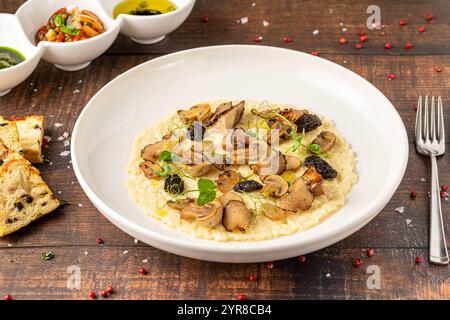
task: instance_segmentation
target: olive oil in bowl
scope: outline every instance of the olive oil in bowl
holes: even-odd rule
[[[25,57],[18,51],[14,49],[8,47],[4,47],[0,46],[0,70],[15,66],[16,65],[24,61],[25,61]]]
[[[168,0],[125,0],[116,5],[113,11],[113,17],[117,18],[119,14],[126,14],[144,16],[157,15],[161,14],[168,13],[177,9],[175,4]]]

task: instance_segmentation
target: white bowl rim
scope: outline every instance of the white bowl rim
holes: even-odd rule
[[[107,206],[83,178],[76,155],[78,131],[83,118],[97,96],[118,80],[126,77],[137,69],[144,68],[148,65],[158,63],[172,57],[189,53],[211,50],[219,50],[232,47],[238,49],[283,51],[292,54],[310,56],[310,54],[290,49],[269,46],[255,45],[219,45],[213,46],[200,47],[181,51],[158,57],[143,63],[128,70],[109,82],[92,97],[80,114],[77,120],[72,133],[71,156],[74,171],[79,182],[88,197],[99,210],[103,214],[113,221],[117,221],[121,225],[125,225],[134,232],[140,234],[146,234],[160,243],[183,248],[188,245],[184,240],[171,237],[148,229],[127,219]],[[402,180],[407,166],[409,150],[409,143],[405,127],[396,109],[380,90],[356,73],[338,64],[319,57],[313,57],[317,59],[321,59],[323,63],[327,64],[357,78],[370,89],[376,91],[394,111],[393,113],[401,125],[403,145],[397,147],[403,149],[403,161],[393,184],[375,199],[373,206],[364,208],[365,214],[360,214],[354,218],[348,219],[346,224],[318,236],[314,235],[309,238],[283,243],[282,250],[288,250],[300,246],[305,246],[326,241],[334,236],[337,240],[332,242],[335,243],[345,238],[350,230],[358,230],[372,220],[388,203]],[[274,247],[270,240],[233,242],[245,244],[238,248],[224,245],[224,242],[209,240],[198,242],[188,242],[189,250],[200,250],[205,253],[263,253],[273,248],[281,249],[279,245]],[[251,246],[245,247],[250,242]]]

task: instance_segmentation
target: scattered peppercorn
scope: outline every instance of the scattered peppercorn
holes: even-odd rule
[[[433,16],[430,12],[428,15],[427,13],[426,19],[427,21],[431,21],[433,18]]]
[[[252,283],[253,282],[257,280],[257,277],[253,274],[252,273],[249,277],[249,279]]]
[[[254,42],[256,43],[260,43],[262,40],[263,39],[262,36],[258,36],[254,38]]]
[[[375,250],[373,248],[369,248],[368,250],[367,248],[367,255],[368,257],[372,257],[375,253]]]
[[[399,23],[401,27],[402,26],[403,26],[407,24],[407,21],[404,19],[400,19]]]
[[[392,47],[391,43],[390,42],[386,42],[384,46],[385,46],[385,49],[391,49]]]
[[[146,275],[148,273],[146,269],[144,268],[142,268],[137,271],[142,275]]]
[[[104,244],[104,240],[102,238],[98,237],[96,238],[96,242],[99,246],[100,245]]]
[[[238,296],[238,300],[247,300],[247,296],[244,294],[239,294]]]
[[[293,41],[289,36],[283,36],[283,40],[285,43],[289,43]]]
[[[107,291],[106,290],[102,290],[101,292],[100,290],[100,295],[105,298],[109,295]]]
[[[266,263],[266,267],[269,269],[271,269],[275,266],[274,265],[272,261],[270,261]]]
[[[26,197],[26,201],[29,205],[30,204],[33,202],[33,197],[29,195]]]
[[[360,37],[365,35],[366,34],[362,31],[359,31],[358,34]]]
[[[416,256],[415,259],[415,263],[417,264],[421,264],[423,260],[421,256]]]
[[[356,268],[357,267],[361,266],[363,262],[361,258],[355,258],[354,262],[353,260],[353,264]]]
[[[412,44],[409,42],[408,41],[405,45],[406,50],[407,49],[411,49],[412,48]]]
[[[339,40],[339,43],[342,45],[347,43],[347,39],[345,37],[341,37]]]
[[[395,75],[393,74],[388,74],[388,76],[387,76],[389,80],[391,80],[395,79]]]
[[[312,50],[311,55],[316,56],[318,56],[318,52],[317,51],[313,51]]]
[[[424,26],[420,26],[418,29],[419,33],[421,33],[425,32],[425,27]]]
[[[90,291],[89,294],[89,298],[92,299],[96,299],[96,293],[94,291]]]
[[[208,23],[209,21],[209,17],[208,16],[204,16],[202,19],[203,24],[204,23]]]
[[[17,209],[17,210],[21,211],[24,207],[22,203],[20,202],[15,203],[14,205]]]
[[[410,195],[410,198],[413,199],[417,197],[417,192],[416,191],[412,191]]]
[[[441,188],[441,190],[445,192],[448,191],[448,185],[442,185]]]
[[[300,263],[305,263],[306,261],[306,256],[302,255],[298,257],[298,259]]]
[[[442,67],[438,65],[437,64],[434,68],[436,72],[441,72],[442,71]]]
[[[368,36],[367,35],[364,35],[360,36],[360,41],[362,42],[366,42],[368,40]]]
[[[356,45],[355,43],[355,48],[358,49],[362,49],[363,45],[362,47],[362,44],[358,43]]]
[[[12,300],[12,296],[8,294],[6,294],[4,298],[4,300],[8,301]]]
[[[113,292],[114,291],[112,286],[110,284],[106,289],[106,292],[107,290],[108,294],[112,294]]]
[[[440,191],[440,198],[443,199],[447,196],[447,193],[444,191]]]

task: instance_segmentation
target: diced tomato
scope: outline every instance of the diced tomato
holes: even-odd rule
[[[63,7],[65,8],[62,8],[56,11],[53,15],[54,16],[58,14],[67,13],[67,8]]]
[[[78,41],[82,38],[78,35],[73,37],[73,41]]]
[[[63,32],[59,32],[57,38],[57,42],[65,42],[65,36]]]

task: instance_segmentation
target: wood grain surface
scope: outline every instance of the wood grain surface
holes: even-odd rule
[[[199,0],[187,21],[164,41],[153,46],[140,46],[121,35],[107,52],[82,71],[70,73],[61,71],[42,61],[31,77],[0,100],[0,114],[4,116],[38,114],[46,115],[46,135],[52,136],[51,147],[44,152],[51,165],[37,166],[58,197],[70,204],[23,229],[0,240],[0,297],[10,293],[14,299],[87,299],[89,290],[101,290],[111,283],[117,291],[107,299],[236,299],[239,293],[246,294],[249,299],[450,299],[450,268],[430,265],[427,260],[428,242],[429,162],[414,151],[413,134],[416,101],[419,94],[442,95],[444,99],[446,119],[450,119],[450,7],[446,0],[426,1],[378,1],[382,14],[383,29],[370,31],[365,29],[366,10],[371,1],[271,1],[267,0],[241,1]],[[69,157],[59,156],[67,148],[57,139],[65,132],[71,133],[77,117],[87,102],[100,88],[123,72],[143,62],[168,53],[201,46],[242,43],[254,45],[254,37],[263,36],[261,44],[289,48],[305,52],[318,51],[320,56],[353,70],[379,88],[394,104],[406,126],[410,143],[409,162],[405,177],[391,201],[375,219],[358,232],[333,246],[309,255],[303,264],[295,258],[276,262],[271,270],[264,264],[223,264],[203,262],[176,256],[138,242],[107,221],[91,204],[78,184],[72,169]],[[72,290],[67,288],[69,266],[78,266],[81,273],[81,288]],[[381,273],[381,289],[369,289],[367,285],[369,266],[377,266]],[[442,184],[450,184],[450,161],[447,155],[438,160]],[[0,12],[14,13],[24,0],[1,0]],[[443,201],[445,227],[450,240],[450,202]],[[359,30],[365,30],[370,38],[361,49],[355,49]],[[41,252],[54,251],[55,257],[48,261],[41,260]],[[363,259],[363,265],[355,268],[352,261],[359,256]],[[375,248],[375,255],[369,258],[366,254],[367,248]],[[338,38],[343,36],[348,39],[347,45],[339,45]],[[412,190],[419,192],[416,199],[411,200],[409,196]],[[405,27],[398,26],[401,17],[409,22]],[[149,271],[145,276],[139,274],[138,269],[144,267]],[[104,246],[96,245],[96,237],[104,239]],[[249,282],[249,274],[257,275],[258,281]],[[290,43],[282,42],[285,34],[294,40]],[[394,46],[389,51],[384,48],[386,40]],[[416,256],[424,257],[421,265],[414,262]],[[426,22],[426,13],[433,13],[434,19]],[[414,47],[408,50],[403,47],[408,40]],[[236,21],[248,16],[248,23],[243,24]],[[426,32],[418,33],[418,26],[426,26]],[[209,16],[209,23],[201,22],[204,15]],[[386,77],[391,73],[396,77],[391,82]],[[403,214],[396,211],[397,207],[405,207]],[[442,66],[442,72],[435,72],[435,66]],[[263,21],[269,22],[269,26],[263,27]]]

